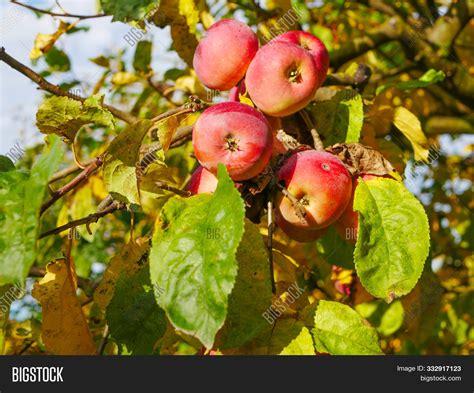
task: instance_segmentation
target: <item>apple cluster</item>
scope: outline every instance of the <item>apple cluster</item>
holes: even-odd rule
[[[357,226],[357,214],[352,211],[353,185],[352,177],[340,159],[328,152],[305,148],[289,152],[276,137],[276,131],[282,128],[280,118],[294,114],[308,105],[325,79],[329,68],[329,57],[327,49],[317,37],[302,31],[290,31],[276,37],[260,48],[257,36],[247,25],[235,20],[224,19],[211,26],[195,51],[193,65],[199,80],[208,88],[223,91],[229,90],[229,101],[215,104],[204,111],[193,128],[193,139],[194,154],[200,165],[192,175],[187,185],[189,191],[196,194],[214,191],[217,185],[216,175],[218,163],[224,164],[230,176],[237,184],[254,178],[260,174],[270,165],[275,173],[275,181],[282,187],[275,200],[275,222],[289,237],[301,242],[312,241],[322,236],[333,223],[345,235],[348,226]],[[241,103],[241,98],[248,95],[252,105],[248,105],[248,99]],[[277,160],[283,156],[286,160]]]

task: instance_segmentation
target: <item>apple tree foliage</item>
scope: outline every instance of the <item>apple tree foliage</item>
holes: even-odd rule
[[[474,278],[472,203],[472,151],[448,148],[455,142],[462,145],[473,132],[474,62],[469,47],[474,31],[470,2],[461,0],[430,9],[424,1],[398,2],[364,2],[283,0],[220,2],[197,0],[100,0],[98,13],[103,22],[128,24],[129,35],[116,38],[116,45],[103,54],[88,59],[98,71],[91,80],[76,80],[71,70],[68,36],[80,35],[84,43],[96,39],[88,18],[55,17],[56,32],[38,31],[27,65],[44,78],[59,81],[55,94],[46,93],[37,110],[35,127],[46,136],[40,144],[28,148],[17,163],[0,156],[0,351],[4,354],[281,354],[285,355],[406,354],[470,354],[474,349]],[[331,69],[327,81],[304,112],[316,125],[325,146],[337,154],[337,144],[361,144],[381,153],[397,174],[358,184],[353,206],[360,216],[356,243],[342,240],[332,227],[321,239],[305,244],[293,241],[276,228],[270,244],[265,207],[235,187],[224,166],[219,166],[217,191],[191,197],[182,189],[196,165],[188,132],[201,113],[195,103],[225,101],[226,95],[204,89],[191,67],[194,48],[214,20],[237,17],[257,31],[261,44],[287,29],[303,29],[319,37],[330,51]],[[311,143],[303,118],[297,114],[284,118],[283,129],[303,144]],[[162,63],[163,47],[153,36],[159,31],[170,37],[173,67]],[[381,163],[371,154],[357,164],[379,170]],[[52,18],[46,9],[35,14],[39,18]],[[16,72],[5,66],[2,73]]]

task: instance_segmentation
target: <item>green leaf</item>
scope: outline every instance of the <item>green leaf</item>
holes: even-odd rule
[[[203,194],[184,199],[175,197],[169,200],[161,211],[161,224],[154,236],[150,259],[152,283],[164,289],[164,293],[156,300],[165,311],[171,323],[179,330],[196,337],[209,349],[213,346],[216,334],[223,325],[227,314],[228,298],[235,284],[237,273],[236,251],[244,232],[244,203],[222,164],[221,163],[218,168],[218,186],[213,195]]]
[[[150,67],[152,56],[152,41],[140,41],[137,45],[133,60],[133,66],[135,70],[139,72],[146,73],[150,71],[151,67]]]
[[[113,17],[112,21],[119,21],[123,22],[136,21],[143,19],[148,13],[151,13],[155,6],[156,2],[155,0],[100,0],[101,7],[106,14],[114,16]]]
[[[140,147],[143,139],[150,128],[152,123],[148,120],[142,120],[130,125],[117,136],[111,143],[104,161],[104,167],[103,171],[104,177],[104,182],[109,193],[114,194],[115,197],[124,202],[129,203],[140,204],[140,199],[137,180],[136,167],[139,155]]]
[[[364,116],[362,99],[361,95],[357,93],[353,90],[347,89],[338,92],[334,97],[329,100],[318,102],[314,105],[312,111],[318,132],[322,135],[324,144],[326,146],[344,142],[349,143],[359,141]]]
[[[0,172],[7,172],[15,169],[14,163],[11,160],[11,159],[6,156],[2,155],[0,155]]]
[[[103,96],[94,95],[89,97],[82,103],[67,97],[57,97],[55,96],[47,98],[43,101],[36,114],[36,124],[42,133],[49,134],[53,133],[63,137],[72,142],[76,134],[82,126],[92,123],[106,127],[114,128],[114,119],[112,114],[102,106]]]
[[[316,355],[314,348],[313,340],[309,331],[306,327],[303,327],[300,333],[296,338],[292,340],[290,344],[283,349],[280,355]]]
[[[341,239],[338,235],[334,227],[330,227],[326,234],[315,243],[319,255],[329,264],[340,266],[347,269],[354,269],[354,261],[353,259],[354,245],[345,241],[341,241]],[[310,243],[304,246],[307,247],[314,247],[314,243]]]
[[[403,184],[391,179],[383,178],[378,178],[366,182],[360,181],[356,189],[353,208],[359,212],[359,224],[358,237],[354,253],[354,257],[357,273],[365,289],[374,296],[390,301],[411,291],[420,277],[429,249],[429,226],[427,217],[421,203],[407,190]]]
[[[63,156],[63,145],[58,137],[52,135],[49,139],[50,143],[45,149],[40,159],[35,162],[29,174],[16,170],[11,170],[7,172],[0,172],[0,285],[22,281],[27,277],[29,270],[36,258],[37,247],[36,242],[39,225],[39,213],[41,205],[47,186],[48,180],[57,169]]]
[[[154,351],[154,344],[164,335],[167,325],[165,314],[158,306],[155,300],[154,292],[150,282],[148,264],[146,264],[136,273],[130,276],[123,271],[117,281],[113,298],[107,308],[106,315],[112,339],[113,339],[122,346],[122,351],[134,355],[151,355]]]
[[[445,73],[443,71],[439,70],[430,69],[418,79],[400,82],[389,82],[380,86],[376,90],[376,95],[380,94],[386,90],[391,87],[395,87],[401,90],[413,90],[411,89],[426,87],[439,82],[443,81],[445,77]]]
[[[271,307],[272,293],[268,254],[263,240],[257,227],[246,219],[245,224],[245,233],[237,251],[238,273],[234,287],[229,297],[227,317],[224,326],[220,332],[217,346],[221,349],[225,349],[239,347],[254,338],[268,323],[261,315]]]
[[[70,61],[68,57],[65,52],[53,46],[47,53],[45,57],[45,60],[49,67],[49,71],[66,72],[70,70]]]
[[[313,333],[316,348],[318,352],[326,352],[335,355],[379,355],[383,353],[379,346],[377,333],[357,312],[348,306],[337,302],[320,300],[315,316],[315,326]]]

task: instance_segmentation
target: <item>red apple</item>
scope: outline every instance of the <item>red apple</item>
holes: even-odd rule
[[[225,165],[230,176],[233,180],[240,181],[246,180],[256,176],[265,168],[269,161],[273,146],[273,135],[267,120],[262,113],[248,105],[235,102],[224,102],[212,106],[205,110],[193,127],[193,143],[195,155],[201,165],[213,173],[217,174],[217,166],[220,162]]]
[[[349,202],[346,208],[338,219],[335,223],[334,226],[340,237],[350,242],[354,243],[357,241],[358,229],[358,212],[353,210],[353,204],[355,191],[361,177],[364,181],[368,181],[376,178],[381,176],[367,174],[363,174],[358,178],[353,181],[352,194]]]
[[[310,242],[318,239],[326,234],[327,228],[317,230],[302,228],[294,225],[285,220],[281,215],[276,215],[275,220],[278,227],[282,229],[285,234],[292,239],[302,243]]]
[[[326,47],[320,39],[310,33],[302,31],[289,31],[274,38],[269,44],[277,42],[282,42],[297,45],[307,50],[311,55],[316,65],[318,77],[318,86],[321,86],[326,78],[329,67],[329,54]]]
[[[214,192],[217,186],[218,182],[216,176],[200,165],[194,172],[191,177],[186,187],[186,190],[194,194],[209,193]]]
[[[277,173],[278,179],[286,188],[290,194],[299,201],[299,205],[305,213],[304,221],[297,215],[295,205],[288,197],[281,194],[277,197],[276,210],[276,215],[297,227],[309,229],[324,229],[337,220],[346,207],[351,197],[352,185],[351,176],[340,159],[330,153],[313,150],[305,150],[293,154],[283,165]]]
[[[280,117],[291,115],[306,106],[312,99],[318,87],[318,71],[312,57],[307,50],[293,44],[276,42],[264,46],[259,50],[248,68],[245,81],[249,95],[256,106],[268,115]]]
[[[205,37],[201,40],[196,49],[193,60],[193,66],[200,81],[207,87],[211,89],[221,90],[228,90],[236,85],[244,76],[251,61],[255,55],[258,49],[258,40],[256,35],[248,26],[241,22],[230,19],[224,19],[212,25],[208,30]]]

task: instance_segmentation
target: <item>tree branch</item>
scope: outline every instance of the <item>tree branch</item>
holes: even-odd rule
[[[71,228],[86,224],[90,224],[96,222],[102,217],[117,210],[121,210],[126,208],[126,204],[118,201],[115,201],[106,208],[99,212],[93,213],[83,218],[76,220],[70,222],[61,226],[45,232],[41,234],[38,238],[38,240],[52,235],[58,234]]]
[[[97,157],[94,161],[87,166],[73,179],[68,183],[54,192],[52,194],[51,198],[42,205],[40,211],[40,216],[53,204],[59,199],[75,188],[79,185],[84,181],[102,165],[103,161],[103,155]]]
[[[37,8],[33,6],[21,3],[16,0],[11,0],[11,3],[15,4],[20,6],[31,10],[35,12],[46,14],[51,16],[60,17],[66,17],[77,18],[81,20],[96,18],[107,16],[105,13],[92,15],[82,15],[66,13],[58,13],[47,10]]]
[[[427,135],[436,135],[443,134],[447,133],[452,135],[457,134],[474,134],[474,118],[471,114],[471,116],[461,117],[437,116],[433,116],[428,119],[425,124],[423,128]]]
[[[193,194],[189,191],[182,190],[175,187],[171,186],[166,183],[162,181],[156,181],[155,184],[156,188],[172,192],[180,196],[185,197],[189,197]]]
[[[39,88],[43,90],[58,96],[63,96],[82,102],[84,102],[86,98],[68,92],[61,89],[56,85],[54,85],[46,80],[30,68],[16,60],[7,53],[3,47],[0,48],[0,61],[4,62],[14,69],[23,74],[39,86]],[[112,106],[107,104],[102,104],[103,107],[107,109],[116,117],[128,123],[132,123],[137,120],[135,117]]]

